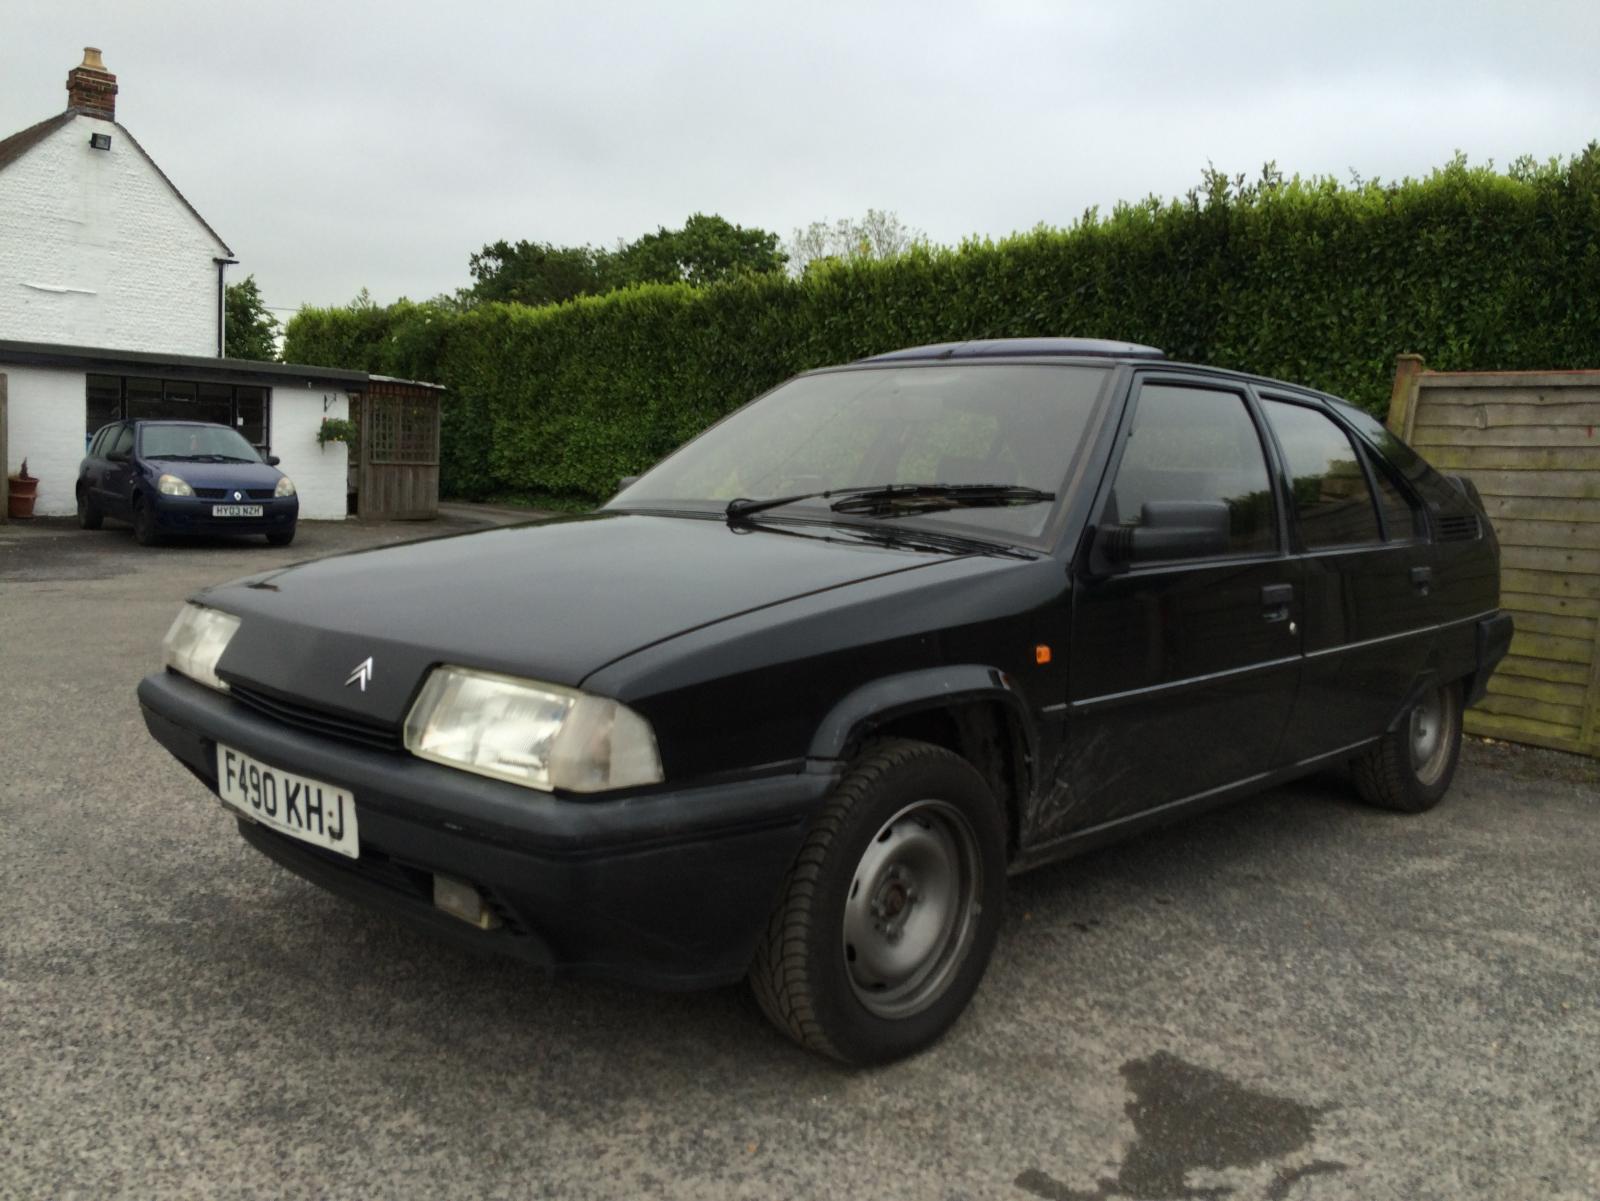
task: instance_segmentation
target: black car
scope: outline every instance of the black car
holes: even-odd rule
[[[747,976],[772,1021],[807,1048],[856,1064],[901,1056],[938,1038],[969,1002],[996,941],[1006,876],[1346,760],[1368,801],[1412,813],[1436,804],[1456,769],[1463,707],[1480,696],[1512,633],[1498,605],[1498,545],[1471,488],[1440,475],[1360,409],[1296,385],[1168,361],[1153,349],[1074,338],[926,346],[800,376],[733,413],[588,515],[327,558],[198,593],[166,639],[167,669],[138,688],[149,730],[230,807],[252,846],[326,888],[538,964],[666,988],[712,986]]]
[[[166,534],[263,534],[271,545],[290,545],[295,535],[299,502],[293,482],[279,469],[276,456],[262,456],[242,435],[226,426],[193,421],[133,420],[110,423],[96,432],[81,465],[75,493],[81,528],[99,530],[106,515],[130,522],[141,545],[155,544]]]

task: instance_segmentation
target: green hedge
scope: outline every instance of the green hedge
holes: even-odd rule
[[[1072,335],[1123,338],[1161,346],[1174,358],[1245,369],[1317,386],[1383,412],[1397,351],[1418,352],[1437,369],[1550,369],[1600,366],[1600,145],[1571,160],[1498,172],[1456,161],[1423,180],[1388,185],[1278,179],[1270,170],[1252,185],[1208,173],[1203,187],[1181,200],[1119,206],[1107,219],[1091,212],[1071,227],[918,252],[896,260],[822,264],[799,280],[761,276],[706,288],[656,284],[544,308],[491,304],[464,311],[432,304],[304,310],[287,326],[287,360],[352,367],[445,383],[443,488],[455,496],[548,493],[604,498],[621,475],[637,472],[721,415],[795,372],[912,344],[978,337]]]

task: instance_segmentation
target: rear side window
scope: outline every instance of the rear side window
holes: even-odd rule
[[[1230,392],[1190,386],[1160,384],[1143,386],[1139,394],[1127,444],[1102,523],[1138,526],[1145,502],[1185,501],[1226,503],[1230,517],[1229,552],[1236,555],[1276,550],[1276,523],[1270,484],[1260,437],[1240,395]]]
[[[1309,407],[1268,399],[1262,405],[1283,452],[1291,479],[1293,503],[1306,547],[1313,549],[1377,542],[1381,539],[1376,507],[1361,460],[1350,438],[1326,415]]]
[[[1386,538],[1392,541],[1402,541],[1426,536],[1426,526],[1420,510],[1406,496],[1389,475],[1389,468],[1374,455],[1368,454],[1367,460],[1377,487],[1377,496]]]

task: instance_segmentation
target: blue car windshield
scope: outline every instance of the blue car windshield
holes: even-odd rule
[[[145,458],[186,459],[212,461],[261,462],[259,454],[241,435],[225,427],[212,425],[155,424],[142,426],[140,451]]]

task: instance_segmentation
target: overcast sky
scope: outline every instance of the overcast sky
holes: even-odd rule
[[[119,79],[118,116],[227,242],[275,308],[346,302],[364,285],[380,300],[427,297],[466,284],[469,253],[502,238],[610,245],[703,210],[788,236],[798,224],[888,208],[941,243],[1071,221],[1088,206],[1187,191],[1207,165],[1254,174],[1271,158],[1287,173],[1392,177],[1424,173],[1461,149],[1474,161],[1571,154],[1600,135],[1600,0],[1341,0],[1312,4],[1281,0],[934,3],[754,3],[561,4],[434,0],[352,3],[9,0],[0,10],[0,137],[63,109],[65,74],[93,44]]]

